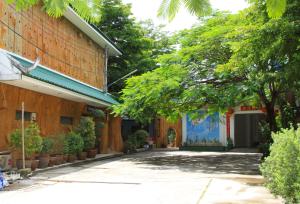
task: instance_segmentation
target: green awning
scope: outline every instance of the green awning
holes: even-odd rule
[[[110,104],[118,104],[118,102],[110,94],[81,82],[77,80],[46,67],[42,65],[38,65],[35,69],[29,72],[26,76],[45,82],[65,89],[84,95]],[[13,53],[9,53],[13,58],[20,62],[22,66],[27,67],[32,66],[34,62],[31,61]]]

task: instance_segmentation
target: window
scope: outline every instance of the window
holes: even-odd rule
[[[24,114],[24,120],[27,121],[35,121],[36,119],[36,113],[30,112],[25,111]],[[16,120],[21,120],[22,118],[22,111],[18,110],[16,112]]]
[[[60,123],[64,125],[72,125],[73,123],[73,118],[71,117],[65,116],[61,116],[60,119]]]

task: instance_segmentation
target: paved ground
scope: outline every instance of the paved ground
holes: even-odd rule
[[[49,203],[81,204],[88,203],[102,203],[117,204],[121,203],[170,204],[197,204],[201,203],[205,204],[214,203],[222,204],[229,203],[269,203],[271,204],[282,203],[279,199],[276,199],[262,186],[263,180],[258,171],[259,154],[251,153],[201,153],[191,152],[173,151],[171,152],[146,152],[109,160],[96,162],[53,170],[39,174],[20,184],[22,188],[10,191],[0,192],[0,203],[5,204],[28,203],[32,204]]]

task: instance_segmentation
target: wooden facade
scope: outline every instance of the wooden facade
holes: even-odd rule
[[[14,6],[7,5],[4,0],[0,0],[0,48],[17,54],[23,57],[34,61],[38,57],[41,59],[40,64],[76,79],[80,81],[100,89],[104,89],[105,76],[104,72],[105,60],[105,50],[92,40],[64,17],[57,19],[49,17],[46,13],[41,10],[41,6],[37,6],[21,12],[16,12]],[[21,109],[21,103],[25,102],[25,111],[35,113],[37,122],[41,129],[42,136],[48,136],[57,134],[68,131],[78,124],[81,116],[85,113],[87,105],[53,96],[48,95],[6,84],[0,82],[0,151],[5,150],[9,148],[8,139],[10,133],[21,126],[21,121],[16,119],[16,112]],[[109,151],[121,151],[123,147],[121,135],[121,120],[118,118],[108,117],[105,122],[105,126],[102,131],[102,136],[101,151],[105,153]],[[72,125],[61,124],[61,117],[67,117],[72,118]],[[108,115],[110,113],[105,110]]]
[[[182,122],[180,118],[176,123],[171,123],[166,120],[167,119],[161,118],[156,121],[156,131],[158,131],[156,135],[156,145],[159,147],[166,147],[168,144],[168,139],[167,135],[169,128],[174,129],[175,133],[176,133],[175,146],[176,147],[180,147],[182,144]]]
[[[40,6],[36,6],[25,11],[20,12],[16,12],[15,8],[11,5],[7,5],[4,0],[0,0],[0,47],[34,61],[38,57],[40,57],[42,65],[49,67],[74,78],[98,88],[103,89],[104,83],[104,63],[105,59],[104,50],[64,17],[57,19],[52,18],[42,11]]]

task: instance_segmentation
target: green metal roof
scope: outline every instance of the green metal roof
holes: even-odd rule
[[[69,77],[65,76],[64,75],[45,67],[41,65],[38,65],[34,70],[30,71],[27,75],[28,76],[59,87],[67,89],[86,96],[91,97],[110,104],[118,104],[118,103],[111,95],[100,90],[87,85]],[[11,56],[20,62],[23,66],[28,67],[33,65],[33,62],[15,54],[11,53],[10,54]]]

